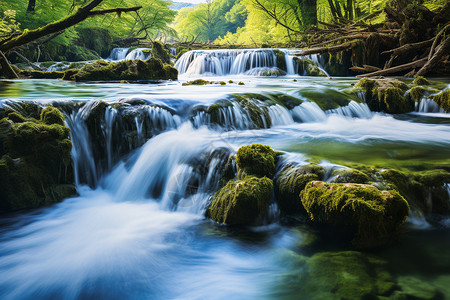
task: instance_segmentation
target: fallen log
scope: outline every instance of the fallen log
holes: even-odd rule
[[[381,70],[366,74],[358,75],[355,77],[361,78],[366,77],[379,76],[383,76],[407,70],[410,70],[415,68],[422,67],[426,64],[427,60],[427,58],[422,58],[422,59],[409,63],[393,67],[386,69]]]
[[[443,57],[450,54],[450,37],[447,37],[441,44],[440,48],[438,49],[431,59],[427,61],[417,73],[416,76],[421,76],[425,75],[434,69],[440,62]]]
[[[402,54],[409,51],[414,50],[415,50],[426,47],[431,44],[434,40],[434,38],[428,40],[415,43],[406,44],[400,47],[386,51],[382,52],[381,55],[389,54],[396,55]]]
[[[313,49],[304,50],[304,51],[297,53],[293,54],[296,56],[302,56],[314,54],[332,53],[337,52],[348,50],[353,48],[357,46],[357,44],[353,42],[348,42],[343,44],[335,46],[325,47]]]
[[[19,77],[17,73],[13,70],[6,57],[2,51],[0,51],[0,64],[3,75],[5,77],[8,79],[18,79]]]
[[[363,67],[353,66],[355,67],[348,68],[352,71],[360,73],[364,73],[380,71],[381,69],[381,68],[373,66],[367,65],[363,65]]]
[[[42,67],[41,69],[40,67],[29,60],[24,56],[20,53],[16,51],[12,51],[12,53],[16,54],[20,59],[21,57],[21,59],[35,70],[39,71],[43,71]]]

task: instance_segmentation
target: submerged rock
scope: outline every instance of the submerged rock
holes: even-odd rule
[[[231,180],[215,194],[212,202],[206,213],[206,216],[217,222],[232,225],[254,225],[257,221],[259,217],[263,216],[266,212],[270,203],[270,197],[273,185],[272,181],[266,177],[259,178],[252,176],[248,176],[241,180]]]
[[[0,183],[0,210],[11,210],[36,207],[57,202],[63,199],[76,194],[73,184],[71,153],[72,144],[69,139],[70,131],[64,124],[64,117],[55,107],[48,107],[42,110],[37,105],[29,104],[23,104],[21,111],[29,111],[33,117],[25,116],[13,111],[0,121]],[[41,117],[35,119],[38,110]],[[32,105],[37,111],[29,110]]]
[[[308,298],[310,295],[314,299],[380,299],[377,297],[390,296],[396,287],[393,277],[387,269],[387,262],[376,257],[359,252],[353,251],[343,251],[341,252],[326,252],[318,253],[309,258],[303,258],[302,272],[298,277],[294,278],[294,283],[298,293]]]
[[[363,78],[354,86],[361,88],[365,93],[365,100],[367,104],[372,111],[382,111],[393,114],[406,113],[414,110],[414,101],[405,97],[404,94],[409,89],[407,85],[399,80],[390,78],[382,79],[375,79]]]
[[[395,190],[387,191],[381,191],[371,185],[327,183],[316,181],[308,183],[301,193],[301,201],[313,222],[322,223],[334,226],[343,226],[352,228],[355,232],[355,236],[352,243],[359,247],[371,247],[385,244],[392,240],[402,224],[404,223],[409,213],[409,206],[405,199]]]

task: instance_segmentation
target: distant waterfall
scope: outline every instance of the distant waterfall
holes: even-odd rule
[[[131,50],[131,48],[114,48],[111,52],[109,57],[106,59],[111,61],[132,60],[138,59],[142,60],[145,60],[151,57],[151,48],[138,48]]]

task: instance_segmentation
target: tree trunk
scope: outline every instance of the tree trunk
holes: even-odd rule
[[[3,52],[0,51],[0,63],[2,74],[5,78],[10,79],[18,79],[19,77],[12,68]]]
[[[353,1],[351,0],[347,0],[347,4],[348,18],[349,20],[353,20]]]
[[[316,25],[318,24],[317,11],[317,0],[297,0],[299,5],[303,23],[305,25]]]
[[[27,12],[34,12],[35,10],[36,0],[29,0],[28,5]]]
[[[334,5],[333,0],[328,0],[328,2],[330,7],[331,13],[334,19],[337,19],[337,14],[336,9]]]

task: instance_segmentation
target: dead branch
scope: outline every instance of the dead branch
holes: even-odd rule
[[[422,58],[422,59],[409,63],[378,71],[376,71],[371,73],[360,75],[355,76],[359,78],[366,77],[379,76],[383,76],[393,74],[399,72],[416,68],[424,66],[427,61],[427,58]]]
[[[450,51],[450,37],[447,37],[441,44],[439,48],[430,60],[428,60],[424,66],[417,72],[417,76],[422,76],[428,73],[434,69],[440,62],[442,58],[446,55],[449,55]]]

